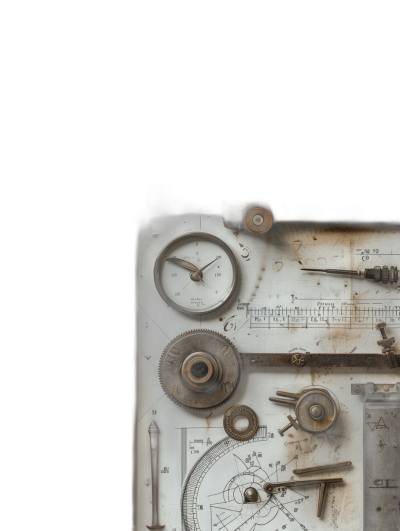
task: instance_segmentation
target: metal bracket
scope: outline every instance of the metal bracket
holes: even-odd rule
[[[375,529],[400,530],[400,514],[399,507],[400,485],[400,382],[389,384],[375,384],[371,382],[364,384],[351,384],[351,395],[362,395],[364,399],[363,455],[364,469],[364,531]]]

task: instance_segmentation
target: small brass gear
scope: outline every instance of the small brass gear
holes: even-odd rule
[[[239,384],[241,376],[242,362],[240,354],[231,341],[217,332],[209,330],[191,330],[176,337],[165,347],[159,363],[159,377],[162,388],[169,398],[179,406],[190,410],[204,411],[219,407],[232,398]]]

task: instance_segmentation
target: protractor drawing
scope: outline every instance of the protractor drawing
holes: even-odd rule
[[[268,434],[266,426],[260,426],[253,440],[239,441],[226,437],[210,448],[196,463],[187,476],[184,483],[181,501],[182,515],[186,531],[265,531],[279,529],[290,531],[309,529],[304,523],[309,521],[311,513],[315,512],[315,493],[309,488],[298,489],[278,488],[271,494],[266,493],[263,487],[265,483],[288,480],[297,464],[297,455],[284,464],[277,460],[279,449],[283,447]]]

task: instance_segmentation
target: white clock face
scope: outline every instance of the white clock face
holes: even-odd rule
[[[205,233],[196,233],[188,235],[183,235],[172,242],[161,252],[156,264],[155,275],[156,285],[164,299],[172,306],[184,312],[200,314],[209,312],[221,306],[231,295],[235,287],[237,279],[236,264],[232,252],[221,240]]]

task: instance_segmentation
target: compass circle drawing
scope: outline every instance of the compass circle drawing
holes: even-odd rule
[[[285,527],[288,531],[307,528],[302,522],[302,517],[309,518],[310,504],[308,500],[311,496],[305,495],[298,489],[294,490],[283,488],[275,489],[271,495],[262,488],[266,483],[289,478],[288,463],[284,464],[273,459],[274,449],[268,447],[274,445],[266,426],[261,426],[252,440],[244,441],[237,441],[228,437],[223,439],[210,448],[196,463],[188,474],[184,483],[181,500],[182,517],[187,531],[261,531]],[[297,461],[297,456],[288,461]]]

